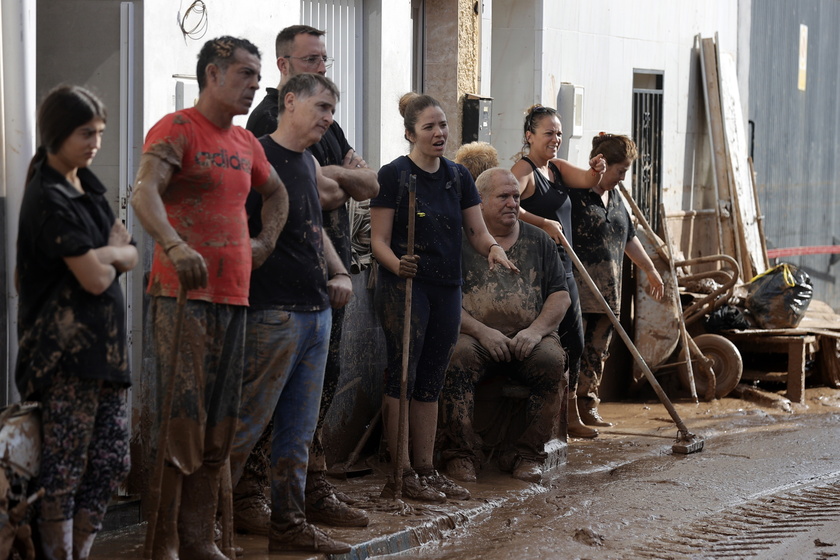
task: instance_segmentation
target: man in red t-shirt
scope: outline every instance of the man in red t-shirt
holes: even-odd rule
[[[214,526],[221,468],[229,457],[239,407],[244,355],[244,332],[251,268],[260,266],[271,253],[288,214],[288,197],[282,182],[267,161],[262,148],[251,133],[232,124],[233,115],[247,114],[258,86],[261,65],[259,50],[245,39],[222,37],[206,42],[199,55],[197,73],[200,94],[196,106],[165,116],[148,133],[131,203],[141,224],[156,242],[148,288],[157,371],[149,382],[159,399],[153,406],[159,413],[165,390],[174,389],[158,521],[155,530],[154,558],[226,559],[214,542]],[[249,238],[245,202],[251,187],[263,196],[261,232],[256,238]],[[182,332],[174,333],[180,287],[187,291]],[[173,354],[178,354],[177,369],[171,372]]]

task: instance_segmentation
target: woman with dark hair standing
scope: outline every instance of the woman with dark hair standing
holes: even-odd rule
[[[449,498],[469,499],[469,492],[436,471],[432,462],[438,414],[438,402],[447,366],[459,334],[461,307],[461,230],[465,233],[470,244],[480,253],[487,256],[490,268],[499,265],[518,272],[485,226],[479,205],[480,199],[473,180],[466,168],[443,157],[449,131],[445,114],[438,102],[430,96],[407,93],[400,99],[400,112],[404,119],[405,137],[411,145],[410,153],[382,167],[379,173],[380,193],[371,202],[371,248],[379,266],[374,303],[386,338],[388,362],[384,402],[385,431],[392,460],[397,461],[399,410],[404,306],[407,278],[413,278],[410,354],[407,395],[409,400],[407,423],[415,469],[410,468],[408,445],[403,445],[403,496],[437,503]],[[416,214],[415,255],[407,255],[408,194],[406,178],[411,175],[416,176]],[[382,497],[391,497],[394,493],[395,481],[390,478]]]
[[[101,528],[108,501],[129,471],[127,389],[130,383],[127,358],[123,295],[117,277],[137,265],[138,255],[127,229],[116,219],[106,199],[104,186],[88,168],[100,147],[106,119],[105,107],[92,93],[78,86],[61,86],[48,93],[37,114],[41,143],[30,165],[20,214],[16,277],[19,296],[18,331],[20,346],[16,368],[16,382],[22,398],[41,402],[43,438],[39,482],[46,492],[38,507],[38,530],[45,559],[87,559],[97,531]]]
[[[622,198],[615,188],[623,178],[638,154],[634,142],[627,136],[601,133],[593,138],[591,156],[605,158],[607,166],[599,184],[588,190],[571,191],[574,238],[573,248],[614,314],[619,316],[623,258],[626,254],[647,276],[650,286],[649,290],[652,297],[662,299],[664,292],[664,284],[653,263],[636,236],[634,227]],[[598,414],[599,389],[614,327],[610,319],[589,290],[583,290],[580,295],[584,332],[585,348],[581,363],[581,372],[577,393],[581,416],[587,424],[611,426]]]
[[[592,438],[598,436],[598,431],[585,425],[579,416],[576,395],[584,338],[578,288],[574,278],[573,264],[560,242],[560,236],[564,235],[569,243],[573,242],[570,194],[570,188],[589,189],[597,185],[606,167],[606,163],[599,154],[590,158],[590,169],[581,169],[557,157],[557,151],[562,142],[562,126],[556,109],[535,105],[527,110],[524,126],[524,138],[523,155],[514,165],[511,170],[520,182],[520,219],[541,228],[556,242],[564,269],[572,303],[558,329],[561,341],[569,356],[569,371],[568,434],[573,437]]]

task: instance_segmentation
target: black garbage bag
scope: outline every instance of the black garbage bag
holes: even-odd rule
[[[706,331],[710,333],[714,333],[722,331],[735,329],[742,330],[751,328],[749,321],[742,310],[735,306],[726,304],[716,309],[705,318]]]
[[[759,325],[765,329],[793,328],[798,326],[808,307],[813,294],[813,290],[810,278],[806,272],[792,264],[784,263],[774,267],[754,278],[747,286],[748,293],[745,303],[746,308],[750,311]]]

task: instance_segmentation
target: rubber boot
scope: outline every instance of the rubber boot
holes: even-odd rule
[[[38,520],[38,527],[43,555],[44,560],[73,560],[73,520],[51,521]]]
[[[178,522],[181,499],[183,477],[179,469],[169,466],[165,466],[162,478],[160,503],[152,548],[154,560],[178,560],[179,539],[178,530]]]
[[[220,476],[220,468],[204,465],[194,473],[184,477],[181,502],[181,509],[178,519],[178,529],[180,540],[179,557],[184,560],[229,560],[215,544],[215,520],[218,503]]]
[[[613,423],[606,421],[601,417],[597,407],[597,402],[590,400],[586,401],[586,403],[580,401],[578,408],[581,420],[584,424],[589,426],[608,427],[613,426]]]
[[[76,512],[73,521],[73,556],[74,560],[87,560],[98,529],[94,524],[89,511],[85,510],[80,510]]]
[[[576,393],[571,395],[568,400],[568,420],[567,431],[569,436],[579,438],[596,438],[599,434],[598,430],[587,426],[582,421],[579,412]]]

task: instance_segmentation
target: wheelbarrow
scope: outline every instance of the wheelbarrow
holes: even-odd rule
[[[637,231],[637,236],[662,277],[665,287],[665,295],[660,301],[649,297],[647,277],[639,274],[635,304],[635,335],[637,347],[653,372],[676,368],[682,385],[689,390],[693,399],[698,400],[698,392],[708,401],[724,396],[733,390],[740,380],[743,367],[740,354],[734,344],[720,335],[704,334],[693,338],[688,334],[687,327],[722,305],[732,296],[732,291],[739,276],[737,261],[725,255],[716,255],[680,261],[670,258],[673,252],[664,211],[664,207],[660,207],[665,241],[658,237],[623,185],[618,184],[641,227]],[[714,279],[720,286],[683,310],[679,290],[681,282],[685,284],[704,279]],[[680,268],[686,270],[693,266],[717,264],[719,269],[678,276],[676,270]],[[637,388],[645,379],[635,366],[633,387]],[[695,368],[700,375],[694,376]]]

